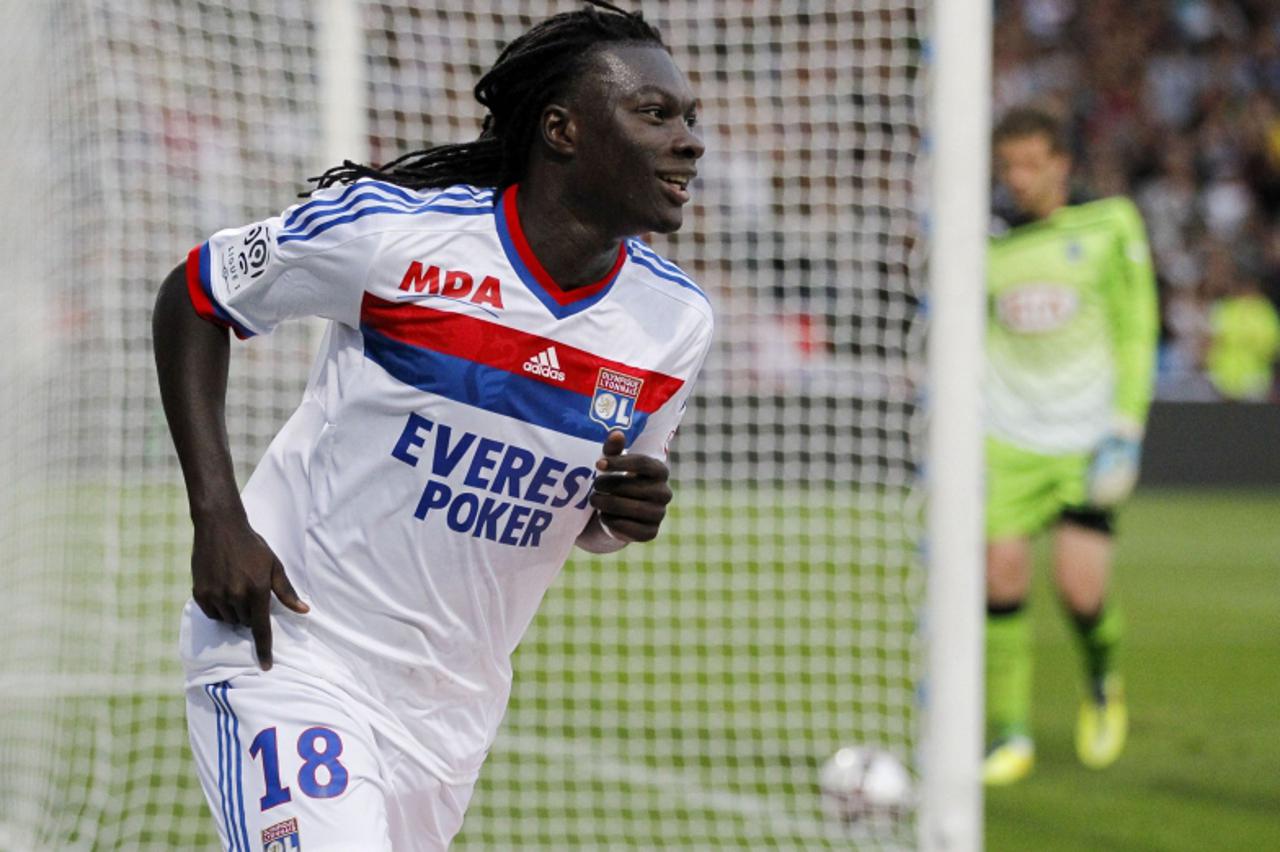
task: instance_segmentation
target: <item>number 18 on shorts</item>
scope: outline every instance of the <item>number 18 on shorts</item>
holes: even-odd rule
[[[397,752],[378,740],[366,717],[342,695],[290,676],[279,666],[270,673],[239,675],[225,682],[188,687],[187,694],[189,733],[198,773],[224,848],[233,852],[314,852],[362,850],[444,850],[460,827],[470,789],[452,788],[397,757]]]

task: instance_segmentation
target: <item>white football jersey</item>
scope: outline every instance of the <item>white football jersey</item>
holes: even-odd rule
[[[710,344],[713,322],[707,298],[684,273],[637,239],[624,242],[612,271],[595,285],[561,290],[532,255],[517,217],[514,186],[501,194],[465,185],[421,192],[367,179],[321,191],[275,218],[213,235],[189,254],[186,277],[197,312],[245,337],[265,333],[286,318],[317,315],[332,320],[300,406],[271,444],[242,493],[250,521],[276,553],[311,613],[297,616],[272,600],[275,660],[350,685],[354,701],[372,697],[399,717],[411,742],[449,782],[474,778],[505,711],[511,680],[510,656],[592,513],[588,500],[602,443],[609,430],[623,430],[630,451],[663,458]],[[189,601],[183,618],[182,647],[189,685],[217,682],[256,666],[249,631],[209,620]]]

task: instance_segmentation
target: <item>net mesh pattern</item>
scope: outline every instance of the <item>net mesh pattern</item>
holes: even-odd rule
[[[609,558],[574,557],[548,595],[516,657],[512,703],[457,842],[457,849],[688,848],[760,849],[897,848],[913,845],[914,816],[850,828],[824,819],[817,783],[819,764],[843,744],[879,745],[915,767],[921,666],[916,626],[922,597],[919,397],[924,345],[918,305],[923,272],[917,207],[924,102],[920,63],[926,0],[767,4],[744,0],[670,0],[648,10],[702,100],[701,130],[708,149],[682,232],[653,242],[705,289],[717,311],[717,341],[672,452],[676,498],[659,541]],[[150,347],[150,313],[158,283],[192,246],[216,230],[260,219],[286,207],[325,163],[319,5],[300,0],[204,2],[60,0],[14,11],[0,62],[7,113],[31,118],[1,128],[8,221],[0,231],[12,273],[0,281],[12,355],[0,369],[0,569],[9,615],[0,642],[0,848],[133,849],[212,848],[217,840],[188,752],[175,631],[189,587],[190,521],[159,402]],[[568,2],[397,2],[361,2],[370,152],[375,162],[429,144],[474,138],[482,115],[470,89],[507,41]],[[298,322],[233,349],[227,423],[242,481],[299,400],[320,326]]]

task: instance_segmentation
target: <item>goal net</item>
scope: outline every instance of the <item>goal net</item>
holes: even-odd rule
[[[513,701],[456,845],[458,849],[744,849],[913,848],[916,812],[850,827],[825,817],[818,788],[819,765],[842,745],[868,745],[892,752],[919,777],[923,510],[924,246],[921,223],[927,0],[762,4],[746,0],[675,0],[644,5],[701,98],[706,155],[684,230],[655,244],[706,289],[718,313],[718,339],[672,453],[676,498],[659,541],[608,558],[574,557],[552,589],[516,656]],[[190,525],[176,462],[160,408],[150,346],[150,311],[159,282],[200,238],[280,211],[329,163],[323,12],[337,3],[60,0],[14,7],[0,36],[5,250],[0,304],[10,341],[0,375],[0,578],[7,622],[0,638],[0,849],[211,849],[217,839],[188,754],[176,638],[179,611],[189,592]],[[350,157],[381,162],[412,148],[475,137],[481,113],[469,91],[506,42],[548,14],[579,7],[571,1],[355,2],[367,145]],[[298,323],[233,348],[228,428],[242,481],[298,401],[317,339],[317,325]]]

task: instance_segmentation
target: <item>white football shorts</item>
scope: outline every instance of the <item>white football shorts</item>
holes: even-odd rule
[[[224,847],[231,852],[433,852],[446,849],[461,827],[474,784],[448,785],[378,734],[367,718],[368,711],[319,678],[278,665],[270,671],[245,673],[219,683],[187,687],[187,724],[198,773]]]

